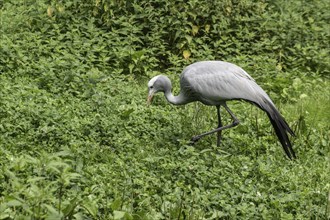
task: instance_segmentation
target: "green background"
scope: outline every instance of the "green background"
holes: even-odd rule
[[[330,5],[327,0],[301,1],[263,1],[154,0],[112,0],[63,1],[57,0],[3,0],[0,4],[0,219],[327,219],[330,215],[330,163],[329,136],[330,109],[329,80]],[[216,135],[206,137],[193,146],[187,145],[192,136],[211,129],[217,125],[216,108],[194,103],[179,107],[168,104],[162,94],[157,94],[152,106],[146,107],[147,83],[152,76],[165,73],[173,81],[175,95],[179,92],[179,75],[185,66],[199,60],[222,60],[234,63],[245,69],[270,96],[297,135],[290,139],[299,159],[290,162],[284,154],[265,113],[250,104],[236,101],[227,103],[242,123],[236,128],[224,131],[221,147],[215,147]],[[230,124],[230,117],[224,114],[224,124]]]

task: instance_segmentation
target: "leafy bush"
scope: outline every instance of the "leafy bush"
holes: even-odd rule
[[[329,33],[325,32],[329,21],[326,15],[330,6],[324,1],[313,3],[313,7],[305,2],[297,1],[293,2],[283,1],[218,1],[211,4],[207,1],[185,1],[179,0],[167,2],[162,0],[148,1],[107,1],[93,0],[90,7],[86,7],[90,14],[98,19],[98,23],[105,27],[111,32],[117,32],[129,38],[126,42],[131,43],[133,51],[147,48],[150,54],[158,60],[162,66],[167,67],[169,60],[173,53],[177,55],[184,53],[193,60],[206,59],[220,59],[230,60],[241,55],[259,55],[267,58],[276,59],[278,69],[285,70],[299,69],[315,71],[325,75],[329,73],[329,53],[328,49]]]

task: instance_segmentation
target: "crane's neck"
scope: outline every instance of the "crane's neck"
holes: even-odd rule
[[[180,92],[178,96],[174,96],[172,93],[172,86],[170,80],[169,83],[166,87],[164,93],[165,96],[169,103],[176,105],[182,105],[186,104],[190,102],[189,97],[185,96],[181,89],[181,91]]]

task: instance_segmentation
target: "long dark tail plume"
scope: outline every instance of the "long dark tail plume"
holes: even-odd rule
[[[296,157],[295,153],[293,149],[287,133],[288,133],[293,136],[295,136],[294,132],[292,131],[287,123],[273,104],[266,99],[263,99],[263,103],[259,103],[251,102],[256,105],[267,113],[268,116],[278,138],[285,152],[290,159],[295,159]]]

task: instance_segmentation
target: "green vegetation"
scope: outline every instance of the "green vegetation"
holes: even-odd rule
[[[71,1],[53,0],[3,0],[0,6],[0,219],[325,219],[330,218],[330,138],[329,27],[330,4],[327,0],[311,1],[261,1],[153,0],[111,1],[103,0]],[[150,77],[159,74],[167,74],[172,80],[177,94],[179,75],[185,66],[199,60],[224,60],[235,63],[247,70],[270,95],[297,135],[292,141],[298,156],[297,161],[290,161],[286,158],[265,114],[248,103],[236,102],[228,103],[242,123],[237,128],[225,131],[221,147],[216,148],[216,136],[205,137],[194,146],[187,145],[191,136],[216,127],[216,109],[195,103],[180,107],[169,105],[161,95],[157,95],[152,106],[146,107],[147,83]]]

